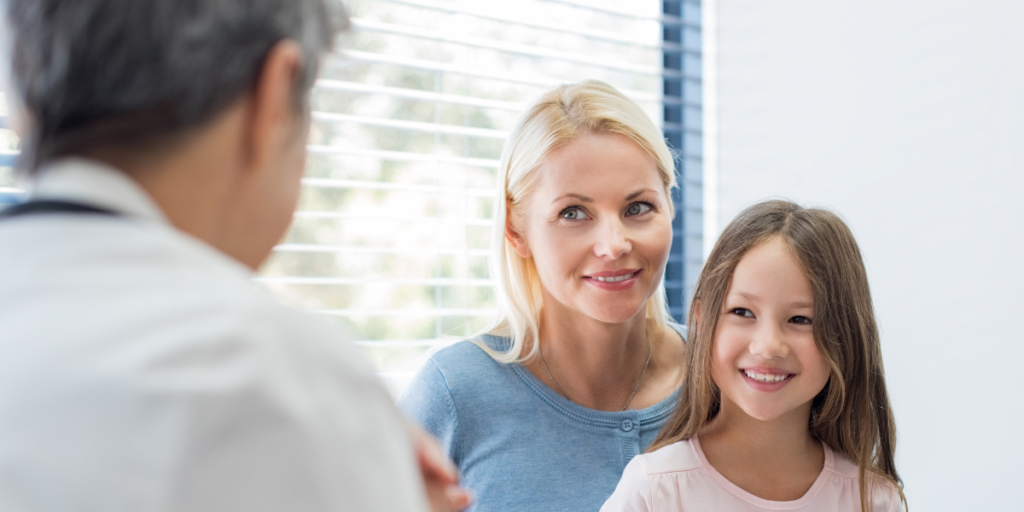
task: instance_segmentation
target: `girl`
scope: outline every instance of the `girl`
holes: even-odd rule
[[[631,460],[614,494],[603,506],[602,512],[631,511],[896,510],[906,503],[894,462],[895,426],[886,391],[879,341],[864,266],[855,240],[846,225],[833,213],[780,201],[768,201],[746,209],[725,229],[707,262],[697,284],[690,313],[691,334],[684,359],[686,374],[677,411],[645,454]]]

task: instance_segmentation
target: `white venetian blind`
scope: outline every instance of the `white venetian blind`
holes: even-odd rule
[[[506,134],[529,99],[558,84],[592,78],[608,82],[638,102],[656,122],[661,123],[662,71],[660,2],[649,0],[631,2],[534,0],[511,2],[468,0],[349,0],[353,29],[340,44],[341,52],[326,63],[313,94],[314,119],[303,196],[291,230],[258,277],[259,283],[350,328],[397,395],[422,362],[424,353],[450,336],[469,336],[492,319],[494,303],[488,260],[498,161]]]
[[[421,364],[426,351],[451,337],[471,335],[493,318],[494,300],[488,262],[498,160],[506,134],[528,100],[558,84],[593,78],[608,82],[639,103],[657,124],[662,121],[662,60],[661,3],[657,1],[567,0],[348,0],[353,29],[340,41],[338,54],[327,59],[312,96],[314,116],[303,195],[291,229],[257,277],[258,282],[296,304],[317,311],[348,328],[397,395]],[[0,204],[18,199],[12,168],[18,140],[6,127],[6,103],[0,100]]]
[[[22,196],[22,191],[16,188],[13,166],[18,154],[18,139],[9,126],[6,97],[0,90],[0,210],[6,205],[20,200]]]

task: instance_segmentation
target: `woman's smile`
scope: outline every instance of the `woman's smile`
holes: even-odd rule
[[[607,271],[603,271],[583,276],[584,280],[591,285],[603,290],[614,291],[625,290],[631,288],[638,282],[638,278],[642,271],[641,269],[623,269],[625,270]]]

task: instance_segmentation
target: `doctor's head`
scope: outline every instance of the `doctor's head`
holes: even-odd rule
[[[591,80],[557,87],[536,99],[518,121],[505,146],[500,165],[492,273],[497,283],[499,314],[490,331],[508,336],[512,341],[511,351],[491,356],[506,361],[531,358],[539,345],[527,342],[538,333],[542,315],[581,315],[605,323],[619,323],[640,317],[660,328],[666,318],[662,279],[672,240],[673,203],[670,192],[676,185],[674,161],[661,132],[637,103],[603,82]]]
[[[238,213],[239,219],[221,219],[219,230],[247,235],[217,247],[251,266],[259,263],[286,229],[298,197],[309,123],[308,98],[322,55],[331,49],[335,34],[348,23],[338,0],[0,0],[4,8],[10,64],[8,96],[18,110],[16,126],[22,141],[18,170],[31,176],[51,162],[64,157],[83,157],[105,162],[141,181],[159,182],[158,172],[170,168],[203,168],[201,187],[221,186],[226,191],[221,205]],[[250,244],[233,255],[231,245]],[[189,191],[181,190],[167,196],[187,197]],[[181,162],[185,154],[193,155],[192,162]]]

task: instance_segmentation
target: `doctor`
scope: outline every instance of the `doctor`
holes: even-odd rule
[[[334,0],[0,0],[12,72],[8,92],[23,145],[19,167],[33,185],[29,203],[0,213],[0,511],[421,511],[462,509],[467,501],[449,464],[421,434],[410,431],[369,366],[327,323],[282,306],[250,285],[249,278],[286,230],[298,198],[309,122],[308,94],[322,54],[332,47],[335,32],[348,23]]]

